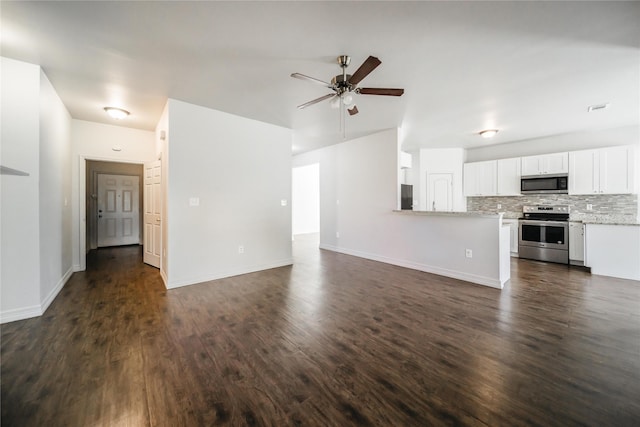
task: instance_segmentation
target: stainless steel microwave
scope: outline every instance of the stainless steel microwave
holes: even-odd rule
[[[552,174],[546,175],[522,176],[521,179],[521,194],[568,194],[568,174]]]

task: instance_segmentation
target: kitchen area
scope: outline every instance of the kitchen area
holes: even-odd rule
[[[440,211],[464,211],[439,202],[434,205],[420,204],[420,199],[428,200],[464,199],[467,213],[502,213],[502,223],[510,228],[510,254],[514,257],[585,267],[595,274],[640,281],[640,231],[638,189],[638,146],[626,145],[517,157],[501,158],[463,163],[460,171],[451,170],[454,182],[457,178],[462,184],[461,194],[457,194],[454,186],[439,188],[424,184],[430,182],[428,178],[420,181],[421,176],[441,172],[433,169],[443,161],[433,162],[425,169],[420,162],[429,157],[429,150],[420,150],[418,161],[412,162],[413,171],[407,170],[405,174],[406,181],[421,182],[413,190],[414,199],[413,210]],[[461,153],[452,149],[452,154],[459,159]],[[433,195],[439,191],[452,193],[445,195]],[[443,156],[443,150],[437,150],[437,156]]]

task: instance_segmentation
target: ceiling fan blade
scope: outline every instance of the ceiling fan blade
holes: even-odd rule
[[[359,88],[358,93],[366,95],[374,95],[395,96],[400,96],[404,94],[404,89],[379,88]]]
[[[352,116],[358,113],[359,112],[357,108],[358,107],[354,105],[353,107],[347,110],[349,114],[350,115]]]
[[[303,74],[297,73],[293,73],[292,72],[291,77],[311,82],[313,83],[322,85],[329,88],[335,88],[329,83]]]
[[[354,73],[349,80],[349,83],[355,86],[377,67],[382,63],[377,57],[369,56],[361,66]]]
[[[298,109],[303,109],[307,107],[323,101],[327,99],[331,98],[338,95],[332,94],[328,94],[326,95],[308,102],[297,106]]]

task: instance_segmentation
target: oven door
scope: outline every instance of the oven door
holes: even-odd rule
[[[519,244],[525,246],[529,246],[541,248],[568,250],[568,222],[564,221],[527,220],[520,220],[519,226],[520,230],[519,237]]]

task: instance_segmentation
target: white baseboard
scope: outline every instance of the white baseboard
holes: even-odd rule
[[[67,271],[45,298],[40,305],[35,305],[27,307],[8,310],[0,312],[0,324],[41,316],[47,309],[70,278],[74,272],[74,268],[70,267]]]
[[[69,268],[67,271],[41,303],[41,309],[42,313],[44,313],[67,282],[73,273],[73,269]]]
[[[0,323],[2,324],[25,319],[41,316],[42,314],[42,309],[40,305],[34,305],[28,307],[13,309],[0,312]]]
[[[160,269],[160,272],[161,278],[163,281],[165,288],[169,289],[168,288],[168,278],[165,271],[162,269]]]
[[[503,285],[499,279],[494,279],[489,277],[476,275],[471,273],[453,270],[415,262],[387,257],[382,255],[374,254],[338,247],[332,245],[320,244],[320,249],[324,249],[345,254],[398,266],[443,276],[491,287],[499,289],[503,289]]]
[[[215,273],[210,275],[183,279],[168,283],[167,289],[171,289],[180,287],[187,286],[209,281],[245,274],[281,267],[293,264],[293,258],[290,258],[278,261],[271,263],[249,266],[241,269]]]

